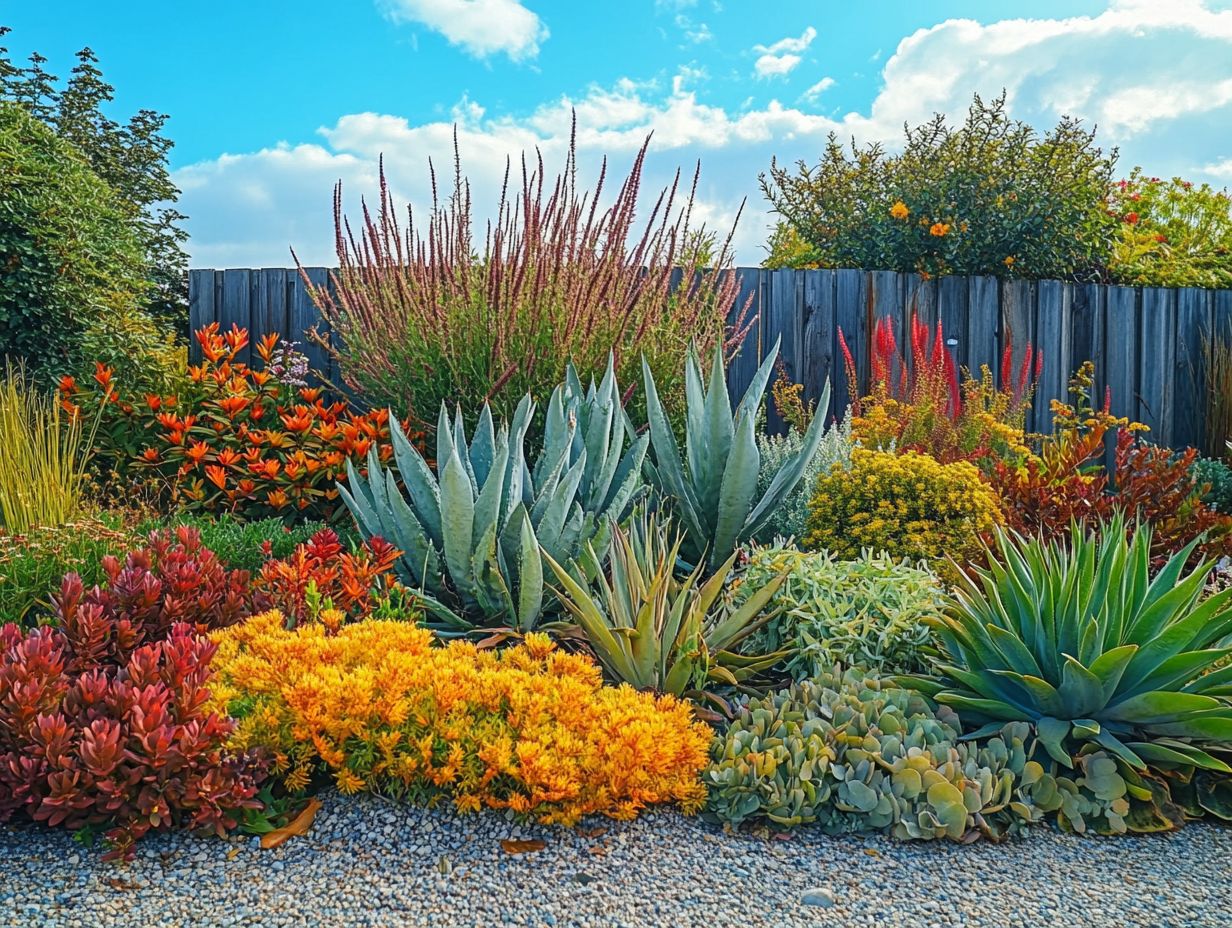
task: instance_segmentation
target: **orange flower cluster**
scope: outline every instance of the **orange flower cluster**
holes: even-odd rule
[[[344,475],[348,459],[362,469],[369,449],[376,446],[382,462],[391,457],[386,410],[354,414],[343,401],[325,402],[320,387],[297,386],[280,381],[269,368],[279,340],[277,333],[264,337],[254,347],[263,365],[258,370],[239,358],[250,341],[246,330],[236,327],[222,334],[214,322],[196,333],[204,361],[188,369],[188,385],[179,396],[146,395],[140,399],[126,398],[114,382],[111,370],[99,364],[93,384],[84,388],[69,378],[61,384],[62,402],[72,411],[93,401],[127,422],[128,437],[117,437],[116,442],[141,465],[170,479],[174,501],[185,508],[210,511],[242,511],[246,517],[327,518],[338,508],[336,481]]]
[[[712,731],[695,717],[688,701],[602,684],[599,666],[584,656],[562,652],[543,634],[530,634],[521,645],[496,652],[459,639],[439,647],[430,632],[407,622],[369,620],[347,625],[331,635],[320,623],[287,630],[281,614],[271,611],[217,635],[211,708],[235,716],[238,726],[230,746],[262,747],[271,754],[274,770],[289,790],[304,788],[319,769],[327,770],[343,793],[370,790],[431,804],[450,799],[459,810],[501,809],[546,823],[569,825],[592,813],[626,820],[654,803],[678,803],[687,811],[697,811],[707,795],[698,775],[706,763]]]
[[[336,533],[330,529],[322,529],[285,559],[267,561],[253,583],[254,598],[261,610],[279,609],[291,628],[308,621],[320,621],[332,632],[343,622],[365,619],[383,611],[409,612],[409,593],[398,582],[392,570],[401,552],[380,537],[373,537],[351,552],[344,551]]]

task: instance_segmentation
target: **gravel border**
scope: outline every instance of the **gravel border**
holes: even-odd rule
[[[629,824],[595,820],[579,831],[519,826],[494,813],[460,816],[447,809],[427,811],[369,796],[327,795],[310,833],[271,851],[261,851],[253,838],[211,839],[178,833],[147,837],[131,865],[102,864],[99,849],[82,849],[62,829],[0,829],[0,926],[133,926],[137,928],[184,926],[437,926],[515,925],[554,928],[714,928],[894,926],[967,928],[1064,925],[1170,928],[1228,928],[1232,923],[1232,828],[1197,823],[1173,834],[1123,838],[1079,838],[1042,828],[1006,845],[906,844],[878,836],[829,837],[805,829],[786,841],[734,834],[672,812],[652,812]],[[505,838],[542,839],[547,848],[513,856],[498,845]]]

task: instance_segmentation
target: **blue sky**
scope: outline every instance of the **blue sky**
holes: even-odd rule
[[[549,0],[366,0],[185,4],[169,15],[166,3],[0,0],[0,22],[14,27],[7,44],[17,58],[39,49],[57,73],[68,73],[75,49],[90,44],[117,90],[116,116],[144,106],[167,112],[195,266],[284,265],[291,245],[309,262],[330,261],[332,183],[342,178],[350,207],[375,189],[375,161],[383,153],[397,196],[421,205],[427,197],[426,160],[448,160],[455,123],[480,212],[492,200],[507,157],[538,146],[552,168],[561,162],[571,110],[577,109],[582,170],[593,175],[604,154],[622,168],[649,130],[655,133],[649,170],[655,184],[702,159],[701,213],[716,226],[729,227],[743,198],[749,203],[736,235],[741,263],[757,263],[769,221],[756,182],[771,157],[814,159],[829,132],[895,144],[904,121],[923,121],[936,111],[960,115],[975,91],[990,95],[1008,87],[1013,114],[1045,127],[1067,112],[1099,125],[1102,139],[1122,150],[1121,164],[1225,184],[1232,182],[1232,4],[1218,0],[1079,2],[751,2],[747,0],[636,0],[602,4]]]

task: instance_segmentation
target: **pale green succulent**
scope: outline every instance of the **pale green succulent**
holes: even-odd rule
[[[813,822],[827,833],[881,830],[902,839],[964,839],[981,834],[996,838],[1043,818],[1043,810],[1015,790],[1019,775],[1028,762],[1026,746],[1011,734],[979,745],[961,741],[958,718],[947,709],[934,713],[923,696],[891,686],[874,676],[848,670],[842,677],[827,673],[778,693],[743,703],[725,735],[712,748],[712,764],[702,775],[710,790],[707,815],[734,825],[762,818],[780,829]]]
[[[374,452],[369,455],[367,477],[348,464],[348,485],[339,487],[364,536],[380,535],[403,551],[397,567],[405,583],[419,591],[426,609],[448,628],[462,633],[477,627],[507,626],[522,632],[536,627],[550,601],[544,586],[543,552],[584,576],[592,576],[609,545],[611,524],[625,516],[645,487],[642,469],[649,439],[627,440],[621,397],[610,360],[604,379],[584,392],[571,366],[565,383],[556,388],[547,407],[544,445],[532,468],[526,460],[522,444],[535,410],[529,396],[522,399],[510,424],[496,429],[486,404],[469,444],[459,411],[451,428],[443,407],[438,422],[435,473],[390,415],[396,472],[382,467]]]
[[[686,392],[685,453],[683,458],[669,418],[662,407],[649,365],[642,363],[650,434],[654,455],[651,477],[679,517],[686,534],[682,555],[691,564],[703,563],[713,571],[727,560],[740,544],[752,538],[768,524],[787,496],[796,488],[812,460],[824,432],[823,416],[815,416],[796,453],[783,462],[761,494],[757,490],[762,457],[756,440],[758,412],[779,349],[776,341],[732,414],[721,348],[716,348],[709,384],[704,386],[699,361],[691,350],[686,360]],[[820,410],[829,406],[829,381],[817,403]]]
[[[846,667],[858,666],[880,673],[915,673],[927,668],[926,655],[933,643],[933,632],[927,620],[940,616],[947,602],[944,585],[925,565],[898,560],[883,552],[864,551],[858,559],[844,561],[827,552],[803,552],[794,547],[753,547],[734,593],[737,603],[768,581],[786,572],[786,578],[769,604],[776,609],[774,617],[749,644],[767,651],[786,650],[789,656],[782,667],[795,679],[808,678],[840,664]]]
[[[826,430],[794,489],[786,495],[771,517],[754,535],[754,540],[763,544],[773,544],[778,538],[801,540],[807,527],[808,503],[820,474],[829,473],[837,466],[849,470],[852,450],[855,444],[852,434],[852,411],[849,406],[843,419]],[[758,494],[766,493],[778,472],[803,448],[804,433],[792,426],[784,435],[759,434],[757,439],[761,460],[757,489]]]

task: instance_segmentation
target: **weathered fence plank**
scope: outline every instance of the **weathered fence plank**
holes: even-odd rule
[[[1043,357],[1043,369],[1028,427],[1043,432],[1051,428],[1050,400],[1070,401],[1066,388],[1071,374],[1084,359],[1096,363],[1092,401],[1102,403],[1105,387],[1111,392],[1113,413],[1146,421],[1154,441],[1205,447],[1203,339],[1215,335],[1232,339],[1232,291],[1145,289],[1048,281],[1002,281],[993,277],[927,279],[917,274],[844,269],[796,271],[736,268],[740,293],[728,319],[733,323],[750,296],[755,319],[728,371],[729,391],[737,399],[777,337],[781,339],[781,358],[792,380],[804,384],[804,399],[816,400],[828,378],[831,383],[831,406],[820,413],[840,417],[848,402],[849,386],[838,338],[840,331],[851,353],[863,390],[869,377],[872,337],[878,318],[889,318],[901,350],[909,353],[909,323],[914,316],[933,327],[939,320],[958,365],[977,375],[984,364],[1000,379],[1001,355],[1009,341],[1015,377],[1029,341]],[[233,324],[249,329],[253,345],[263,334],[275,332],[300,343],[313,368],[336,384],[340,379],[331,353],[306,338],[306,331],[315,327],[327,340],[332,337],[295,268],[195,269],[190,272],[190,323],[194,331],[214,321],[225,331]],[[315,285],[328,286],[329,269],[312,267],[305,271]],[[773,429],[781,426],[771,408],[767,422]],[[201,358],[195,341],[190,344],[190,358]]]

